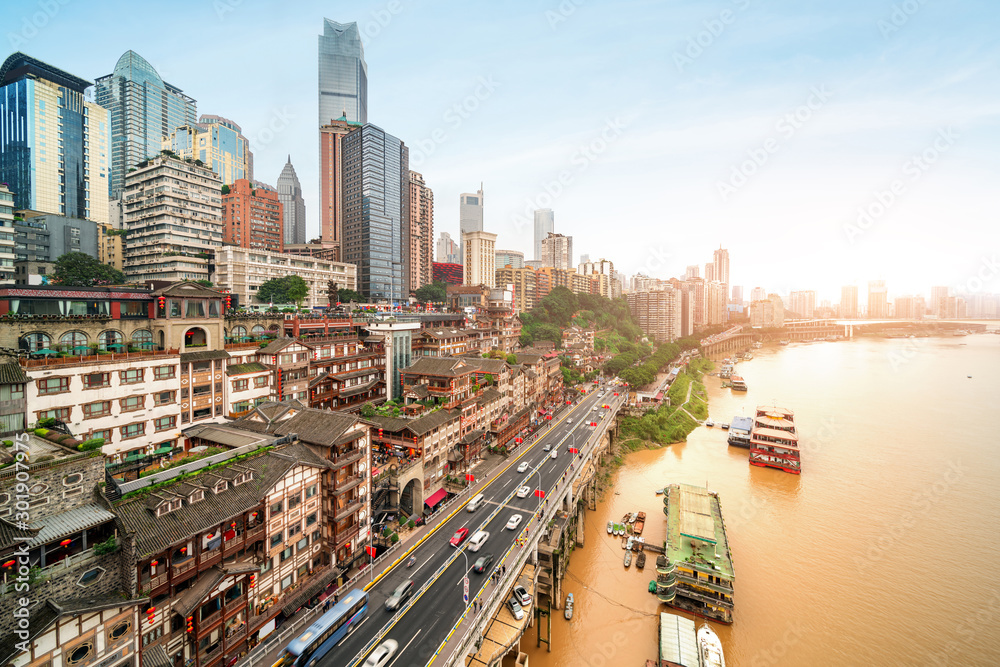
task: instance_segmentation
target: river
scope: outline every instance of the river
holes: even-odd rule
[[[658,604],[646,587],[655,576],[655,560],[642,571],[623,569],[620,542],[606,535],[606,522],[631,511],[647,511],[646,538],[662,543],[665,533],[661,499],[654,490],[674,481],[706,485],[719,492],[735,562],[735,620],[731,626],[712,624],[723,642],[728,667],[843,665],[996,665],[1000,663],[1000,444],[1000,335],[972,335],[964,337],[900,339],[861,338],[849,341],[794,344],[755,351],[755,358],[737,365],[749,386],[747,394],[731,393],[717,377],[706,377],[712,420],[726,423],[736,414],[750,415],[757,404],[775,404],[794,409],[803,452],[801,477],[748,465],[746,450],[727,447],[725,430],[699,427],[685,443],[630,454],[614,476],[614,487],[586,518],[585,546],[574,551],[564,589],[576,597],[575,619],[567,623],[558,612],[553,615],[553,651],[535,647],[537,630],[531,627],[521,640],[532,667],[640,667],[657,655],[658,611],[674,611]]]

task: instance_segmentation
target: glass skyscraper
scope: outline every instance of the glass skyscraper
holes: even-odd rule
[[[8,184],[15,197],[14,207],[104,223],[108,223],[108,148],[109,126],[107,110],[84,99],[84,92],[90,82],[20,53],[14,53],[0,67],[0,181]]]
[[[408,297],[409,210],[408,184],[409,180],[408,149],[402,141],[371,124],[367,124],[343,137],[344,216],[342,260],[358,266],[358,292],[372,301],[398,302]]]
[[[154,68],[144,59],[130,49],[122,55],[111,74],[96,79],[96,102],[110,112],[111,132],[111,168],[110,191],[112,200],[120,198],[124,186],[125,174],[138,163],[161,152],[163,140],[171,136],[180,126],[194,124],[196,119],[196,101],[186,95],[178,88],[163,81]]]
[[[342,24],[325,18],[323,34],[318,37],[318,50],[319,128],[342,116],[347,122],[367,124],[367,71],[359,29],[355,22]]]
[[[550,209],[539,209],[534,211],[534,260],[542,260],[543,256],[542,241],[547,238],[548,234],[554,232],[554,212]]]

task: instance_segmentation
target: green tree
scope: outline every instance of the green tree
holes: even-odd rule
[[[199,280],[193,281],[200,285],[210,288],[214,287],[214,284],[210,281],[208,280],[203,279]]]
[[[440,281],[436,281],[431,284],[425,285],[419,288],[415,291],[415,295],[418,300],[423,303],[443,303],[447,301],[447,288],[446,284]]]
[[[293,302],[300,305],[303,300],[308,296],[309,287],[300,276],[290,275],[279,278],[274,278],[262,284],[258,289],[256,296],[258,301],[276,303],[288,303]]]
[[[224,183],[221,187],[221,194],[224,195],[228,195],[230,192],[230,186],[225,184]]]
[[[59,257],[55,263],[54,282],[61,285],[70,286],[92,286],[112,284],[122,284],[126,281],[124,274],[113,267],[102,263],[95,258],[81,252],[70,252]]]
[[[361,294],[354,290],[343,288],[345,289],[339,289],[336,296],[336,301],[342,303],[351,303],[349,302],[362,303],[365,301]]]
[[[508,364],[512,365],[512,366],[517,364],[518,363],[517,358],[515,354],[512,353],[507,355],[506,359]]]

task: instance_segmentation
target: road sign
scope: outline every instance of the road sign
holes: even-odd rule
[[[469,600],[469,579],[466,575],[463,580],[463,601],[466,605]]]

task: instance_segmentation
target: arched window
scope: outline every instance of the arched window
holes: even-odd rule
[[[119,351],[123,346],[123,337],[120,332],[112,330],[101,331],[98,339],[99,349],[106,351]]]
[[[184,338],[185,348],[194,347],[204,347],[207,343],[207,336],[205,330],[199,327],[194,327],[186,331]]]
[[[24,335],[20,340],[20,349],[33,353],[39,350],[49,348],[52,340],[50,336],[46,334],[37,332]]]
[[[233,341],[238,342],[247,337],[247,331],[246,327],[242,326],[236,326],[230,331],[230,336]]]
[[[59,340],[59,346],[64,350],[70,352],[78,352],[83,351],[74,348],[83,348],[88,346],[88,338],[85,333],[77,331],[63,333]]]
[[[132,343],[137,347],[144,350],[151,350],[153,346],[153,336],[151,331],[147,330],[137,330],[132,335]]]
[[[259,325],[252,326],[251,333],[255,336],[259,336],[264,334],[265,330],[263,326]]]

